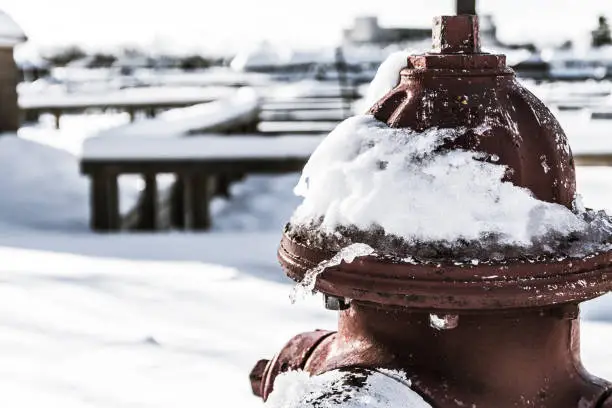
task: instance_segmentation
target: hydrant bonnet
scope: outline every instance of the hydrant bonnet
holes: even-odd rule
[[[506,179],[515,185],[530,190],[537,199],[573,208],[576,193],[574,163],[567,139],[557,120],[542,102],[516,81],[513,71],[505,65],[505,56],[480,52],[477,16],[439,16],[434,23],[434,45],[432,53],[409,56],[399,84],[370,109],[374,117],[390,126],[418,130],[433,128],[466,128],[465,134],[447,143],[445,148],[480,152],[508,168]],[[416,264],[373,257],[365,257],[327,269],[317,280],[316,290],[335,297],[434,311],[492,310],[543,307],[582,301],[596,297],[612,289],[612,252],[606,251],[579,260],[550,256],[483,262],[477,265],[456,263],[451,260]],[[335,254],[331,251],[299,242],[285,233],[279,252],[279,259],[289,277],[299,282],[308,271]]]

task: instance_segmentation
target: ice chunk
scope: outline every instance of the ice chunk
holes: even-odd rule
[[[545,174],[549,172],[551,168],[550,167],[547,162],[547,159],[545,155],[540,155],[541,165],[545,173]]]
[[[450,315],[448,314],[444,315],[430,314],[430,326],[437,330],[448,330],[456,328],[459,324],[459,315]]]
[[[300,294],[302,298],[306,295],[314,292],[317,277],[328,268],[338,265],[343,262],[351,263],[358,257],[371,255],[375,252],[373,248],[368,245],[360,243],[356,243],[344,248],[332,257],[331,259],[323,261],[314,268],[307,271],[302,281],[295,285],[290,294],[291,303],[295,303],[295,302]]]
[[[576,195],[572,204],[574,212],[579,213],[583,213],[586,211],[586,207],[584,205],[582,196],[580,194],[576,194]]]

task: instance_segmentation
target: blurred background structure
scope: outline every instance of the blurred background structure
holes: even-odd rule
[[[578,167],[578,189],[588,207],[612,209],[612,41],[609,24],[612,8],[610,1],[505,0],[413,2],[394,0],[335,2],[315,0],[302,4],[272,0],[226,0],[218,2],[121,0],[94,2],[73,0],[0,0],[0,18],[0,258],[0,360],[6,363],[0,367],[0,406],[127,407],[256,406],[245,377],[255,357],[272,353],[292,333],[333,325],[336,320],[311,302],[284,313],[289,287],[276,263],[276,248],[284,225],[300,201],[291,192],[308,157],[327,133],[348,116],[367,111],[366,91],[381,62],[396,51],[427,52],[431,45],[430,19],[436,15],[478,11],[485,50],[505,54],[523,83],[549,106],[567,133]],[[586,306],[584,361],[596,375],[612,378],[610,343],[612,336],[612,301],[609,297]]]
[[[0,12],[0,104],[3,108],[0,112],[0,131],[15,131],[20,127],[21,116],[18,105],[17,96],[17,85],[20,81],[19,71],[17,69],[13,54],[16,46],[27,41],[27,38],[19,25],[7,14]]]

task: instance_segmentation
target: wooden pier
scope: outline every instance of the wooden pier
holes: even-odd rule
[[[105,131],[99,136],[85,141],[80,171],[91,178],[91,228],[97,231],[115,231],[133,229],[150,231],[169,228],[192,230],[206,230],[211,226],[210,201],[216,195],[228,195],[230,183],[248,174],[280,174],[300,171],[322,138],[350,113],[346,108],[347,101],[328,91],[325,96],[309,96],[290,98],[265,98],[260,101],[256,116],[250,108],[235,109],[232,115],[222,109],[231,107],[220,102],[212,102],[223,108],[219,111],[210,108],[209,114],[215,117],[209,121],[204,118],[179,121],[175,124],[168,124],[163,117],[141,120],[129,125]],[[120,214],[118,177],[125,174],[140,175],[145,185],[135,208],[125,215]],[[174,175],[174,182],[170,188],[160,188],[158,178],[162,173]]]
[[[276,136],[244,135],[236,136],[208,135],[204,136],[162,140],[152,138],[142,140],[136,145],[122,147],[120,151],[108,146],[104,152],[91,146],[86,148],[81,164],[81,172],[91,178],[91,228],[98,231],[118,231],[124,227],[119,211],[118,177],[125,174],[141,174],[145,186],[141,198],[138,229],[155,230],[159,228],[158,207],[160,191],[157,186],[157,175],[174,173],[182,195],[172,202],[171,213],[175,214],[172,228],[199,230],[209,229],[211,222],[209,204],[216,191],[220,180],[238,178],[245,174],[280,174],[300,171],[320,141],[321,137],[295,135]]]

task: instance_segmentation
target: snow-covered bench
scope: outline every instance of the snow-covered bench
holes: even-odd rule
[[[353,86],[340,86],[338,82],[309,80],[304,80],[289,84],[284,84],[269,88],[264,93],[264,101],[262,105],[260,130],[269,133],[306,133],[305,129],[328,132],[339,122],[351,115],[353,102],[362,96],[359,90]]]
[[[56,127],[59,127],[59,118],[63,113],[84,111],[88,109],[110,109],[128,112],[133,122],[137,112],[145,112],[148,117],[155,117],[158,111],[172,108],[183,107],[214,101],[229,96],[234,92],[236,88],[224,87],[145,87],[143,88],[130,88],[101,92],[81,93],[55,92],[49,91],[20,93],[19,98],[19,107],[29,117],[37,118],[40,113],[52,113],[56,119]]]
[[[166,111],[153,118],[136,121],[132,123],[106,130],[100,133],[90,142],[97,146],[109,143],[116,143],[115,139],[131,144],[130,139],[134,139],[136,142],[142,138],[173,138],[201,133],[221,133],[254,131],[258,123],[261,102],[258,94],[251,88],[240,88],[212,102],[206,103],[200,103],[187,107]]]
[[[92,208],[105,208],[105,197],[96,192],[106,188],[111,204],[114,200],[113,195],[115,190],[112,186],[116,181],[104,181],[111,186],[101,187],[98,179],[108,179],[105,174],[112,173],[115,159],[136,158],[147,158],[150,162],[159,159],[160,151],[169,154],[182,146],[194,144],[193,140],[184,142],[187,136],[203,133],[242,133],[255,130],[259,119],[260,98],[254,90],[247,88],[242,88],[228,97],[214,102],[194,105],[186,108],[174,109],[163,113],[156,118],[143,120],[104,131],[84,142],[82,165],[90,169],[87,173],[92,177]],[[131,213],[148,212],[146,193]],[[147,184],[155,185],[155,173],[142,173]],[[104,223],[109,222],[114,225],[117,217],[110,211],[110,221],[102,221],[99,227],[104,229]],[[97,228],[98,224],[92,220],[92,226]],[[89,165],[93,160],[95,164]]]
[[[146,229],[157,229],[157,174],[175,173],[182,192],[182,214],[185,229],[207,229],[210,225],[209,205],[216,177],[257,173],[283,173],[300,171],[320,141],[320,137],[292,135],[274,137],[253,135],[227,136],[220,135],[176,138],[142,137],[132,143],[125,138],[91,139],[85,143],[80,170],[91,177],[92,230],[118,231],[121,227],[119,209],[117,177],[123,174],[141,174],[145,182],[143,198],[142,222]]]

